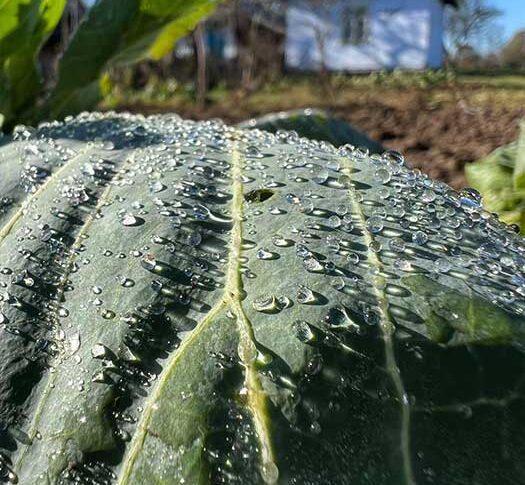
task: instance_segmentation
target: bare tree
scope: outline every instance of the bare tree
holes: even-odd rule
[[[470,48],[478,51],[487,46],[486,40],[490,38],[494,42],[495,20],[503,13],[499,10],[489,5],[483,0],[462,0],[457,8],[449,11],[447,17],[447,37],[453,54],[457,53],[463,49]]]
[[[318,73],[321,88],[329,99],[334,99],[334,92],[329,71],[327,57],[328,57],[327,46],[330,33],[334,28],[333,23],[334,7],[338,4],[337,0],[302,0],[303,7],[308,9],[313,15],[310,17],[305,17],[304,25],[310,29],[314,37],[319,58],[318,67]]]

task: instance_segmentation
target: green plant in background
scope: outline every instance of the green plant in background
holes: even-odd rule
[[[245,484],[280,483],[406,485],[524,483],[525,429],[525,273],[523,240],[483,208],[475,192],[457,192],[406,167],[401,156],[391,153],[370,156],[358,149],[299,138],[296,133],[237,129],[212,121],[195,124],[175,116],[141,116],[87,113],[63,122],[43,123],[37,130],[20,126],[0,146],[0,363],[0,477],[18,484]]]
[[[280,130],[295,131],[299,136],[322,141],[326,141],[337,147],[349,144],[369,150],[372,153],[382,153],[386,150],[380,143],[373,140],[349,124],[335,117],[324,111],[312,109],[306,109],[286,112],[274,113],[240,123],[239,128],[259,129],[275,133]]]
[[[416,88],[423,89],[428,89],[445,86],[456,81],[456,75],[453,71],[440,69],[430,69],[420,72],[409,72],[398,69],[391,71],[381,71],[375,72],[365,75],[355,75],[350,77],[344,74],[334,75],[333,80],[334,86],[340,88],[351,86],[356,87],[368,88],[404,89]]]
[[[59,62],[57,83],[48,93],[44,93],[37,65],[37,56],[44,42],[60,20],[66,0],[8,0],[0,3],[0,114],[7,130],[17,123],[34,122],[44,118],[55,118],[77,113],[94,107],[103,94],[105,77],[101,77],[106,69],[112,66],[132,64],[147,58],[159,59],[171,50],[176,41],[194,27],[200,19],[215,8],[218,0],[125,0],[98,0],[88,12],[76,31]]]
[[[468,183],[483,195],[485,207],[489,210],[498,213],[503,221],[509,224],[518,224],[523,232],[525,228],[525,122],[521,123],[521,134],[518,141],[497,149],[487,157],[479,161],[465,166],[465,172]]]

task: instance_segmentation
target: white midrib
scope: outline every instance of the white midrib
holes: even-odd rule
[[[131,483],[135,463],[143,447],[148,431],[149,425],[155,410],[156,404],[160,398],[176,367],[178,362],[192,346],[193,343],[206,328],[213,323],[218,315],[229,309],[234,313],[238,324],[239,336],[238,353],[245,370],[244,387],[246,394],[246,405],[253,418],[261,452],[262,469],[261,474],[266,483],[273,483],[277,481],[278,473],[273,454],[266,408],[267,397],[262,388],[257,371],[253,364],[256,353],[253,330],[251,324],[246,316],[241,304],[242,285],[240,269],[240,260],[242,243],[243,193],[242,174],[243,160],[236,143],[232,142],[230,147],[232,154],[231,164],[232,168],[232,219],[233,223],[229,247],[226,280],[223,296],[215,305],[189,336],[174,353],[164,369],[156,387],[148,399],[134,435],[117,481],[117,485],[127,485]]]
[[[400,443],[403,471],[407,485],[415,485],[410,449],[410,407],[408,399],[396,360],[392,338],[395,328],[389,313],[387,300],[381,285],[378,281],[379,275],[373,275],[373,287],[380,314],[380,320],[379,325],[383,336],[385,351],[385,363],[386,369],[393,383],[401,409]],[[371,266],[381,273],[383,269],[383,265],[377,254],[369,246],[375,240],[367,228],[364,214],[356,197],[354,188],[350,185],[348,190],[353,213],[358,217],[362,232],[367,248],[367,258]],[[344,158],[343,163],[346,174],[351,178],[352,166],[350,159]]]

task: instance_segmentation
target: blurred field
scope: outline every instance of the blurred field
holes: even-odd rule
[[[525,115],[525,74],[487,75],[455,75],[442,71],[430,71],[419,73],[378,73],[352,76],[334,75],[328,81],[312,76],[290,75],[251,92],[227,89],[223,84],[210,89],[204,106],[197,106],[192,85],[179,84],[175,79],[161,80],[151,75],[147,85],[139,88],[120,82],[111,86],[101,108],[150,113],[171,111],[192,119],[221,118],[228,122],[236,122],[271,112],[308,107],[327,109],[349,122],[386,146],[403,152],[411,164],[433,177],[446,181],[457,188],[465,186],[464,165],[487,155],[496,148],[517,139],[519,122]]]

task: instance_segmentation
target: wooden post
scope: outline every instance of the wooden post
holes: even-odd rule
[[[206,47],[204,39],[204,27],[202,23],[199,23],[194,31],[193,36],[195,46],[196,62],[196,100],[199,107],[204,107],[206,98],[207,86],[207,58]]]

